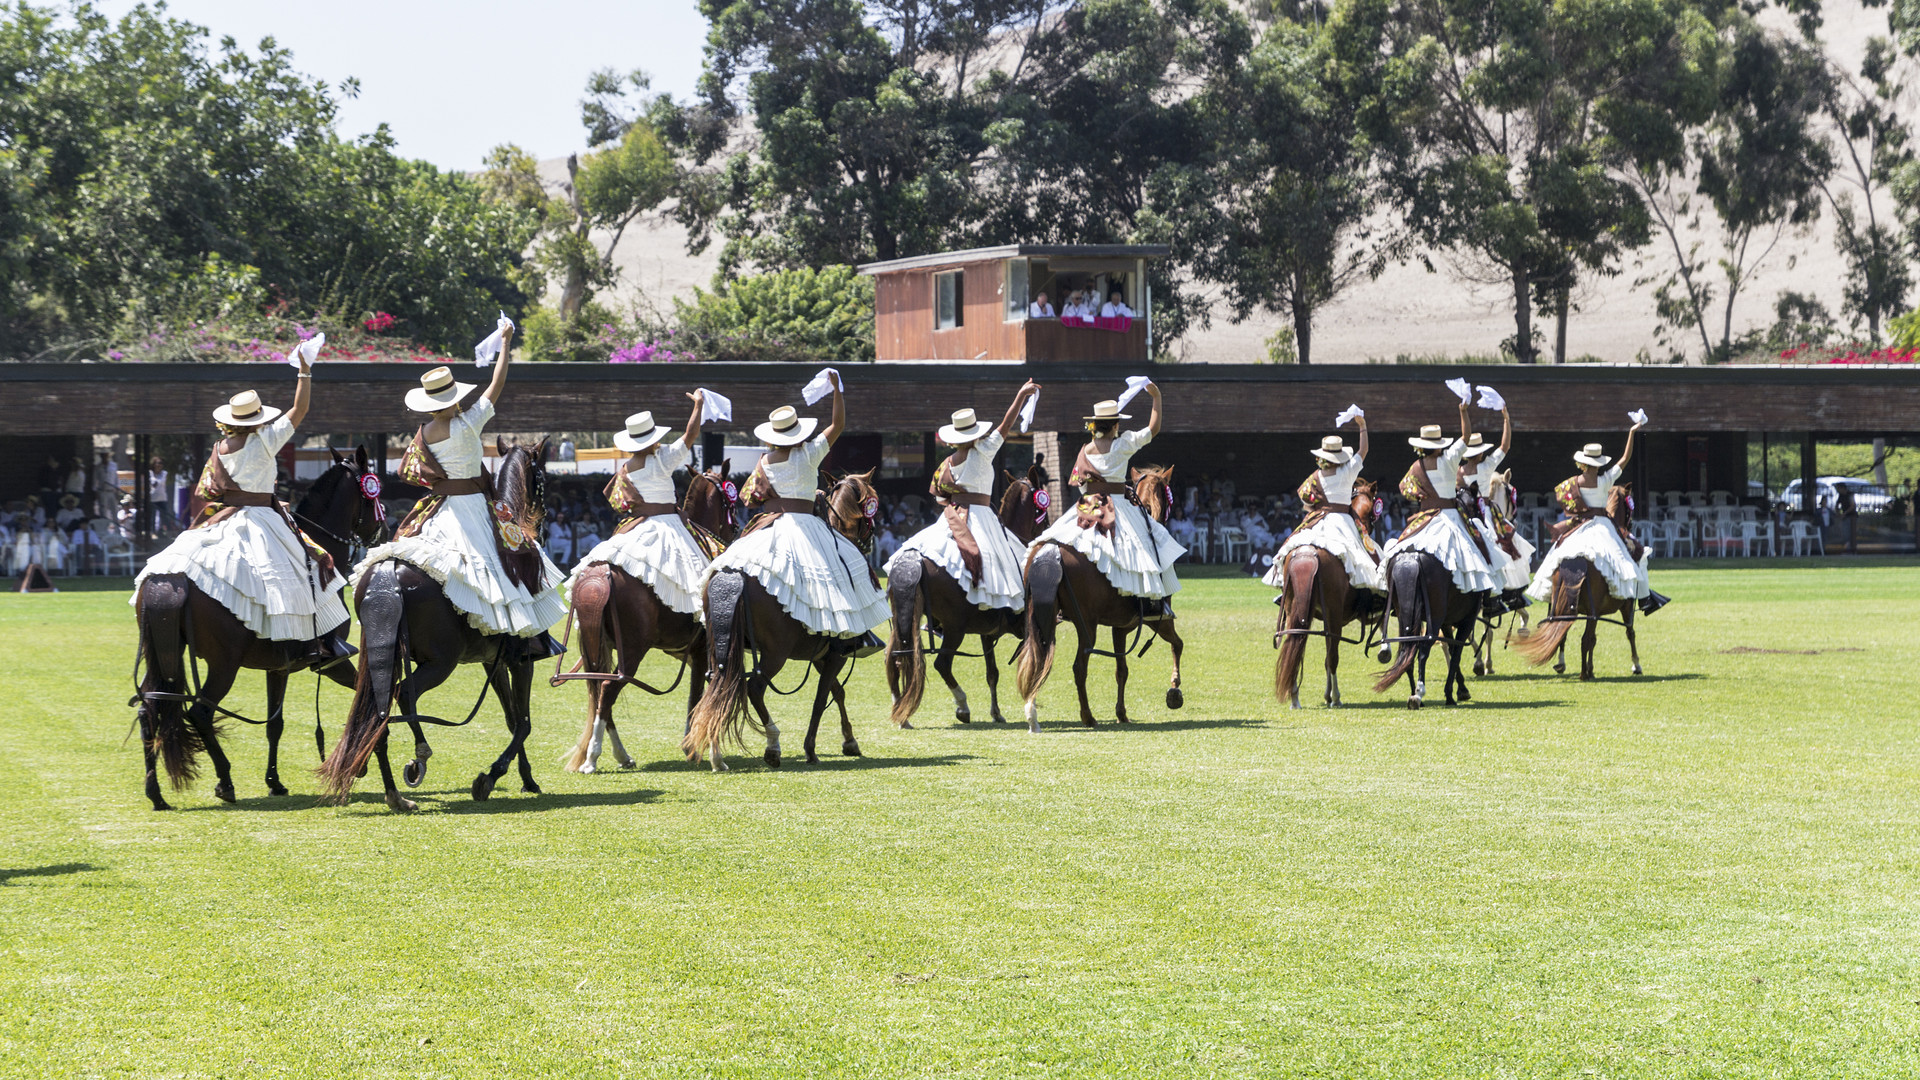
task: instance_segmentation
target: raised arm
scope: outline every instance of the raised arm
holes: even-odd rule
[[[1460,439],[1463,444],[1471,435],[1470,411],[1468,403],[1464,400],[1459,403],[1460,423]]]
[[[1503,457],[1509,452],[1511,440],[1512,428],[1510,411],[1503,406],[1502,410],[1503,424],[1502,438],[1498,450]]]
[[[1632,456],[1636,434],[1643,425],[1637,422],[1629,430],[1621,456],[1615,467],[1623,473]]]
[[[309,364],[302,358],[296,382],[296,391],[293,404],[287,415],[291,426],[298,427],[308,412],[311,396],[312,376]]]
[[[489,402],[497,405],[504,389],[510,357],[513,332],[513,327],[507,327],[504,332],[500,352],[485,396]]]
[[[691,447],[699,431],[703,415],[704,396],[697,390],[686,395],[694,403],[680,441],[683,445]]]
[[[1157,437],[1162,429],[1163,421],[1162,398],[1160,389],[1156,384],[1149,382],[1145,389],[1151,400],[1151,410],[1148,428],[1151,437]]]
[[[832,395],[832,415],[830,423],[823,434],[829,446],[833,445],[844,431],[845,425],[845,410],[842,380],[836,370],[832,377],[833,388]]]
[[[1040,385],[1029,379],[1018,391],[998,426],[997,433],[1004,437],[1013,432],[1020,410],[1028,398],[1040,390]]]

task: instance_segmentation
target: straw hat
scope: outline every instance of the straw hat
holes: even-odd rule
[[[1443,434],[1442,428],[1438,425],[1425,425],[1420,428],[1419,436],[1407,439],[1411,445],[1422,450],[1444,450],[1452,444],[1454,439]]]
[[[1314,456],[1324,461],[1339,465],[1352,461],[1353,452],[1345,446],[1341,436],[1324,437],[1319,448],[1311,451]]]
[[[408,391],[405,400],[406,407],[413,411],[429,413],[436,412],[458,403],[475,388],[475,384],[456,382],[449,367],[442,366],[431,369],[420,377],[420,387]]]
[[[233,427],[252,427],[269,423],[281,415],[282,410],[262,405],[256,391],[248,390],[232,397],[228,404],[216,408],[212,414],[217,422]]]
[[[63,495],[59,501],[59,505],[64,508],[77,508],[80,501],[78,495],[70,493]]]
[[[1583,446],[1582,450],[1573,455],[1574,460],[1579,464],[1592,466],[1596,468],[1604,468],[1612,461],[1611,457],[1603,453],[1602,443],[1588,443]]]
[[[1468,436],[1463,453],[1464,458],[1476,458],[1487,453],[1494,448],[1493,444],[1485,442],[1481,433],[1475,432]]]
[[[655,423],[650,411],[643,411],[627,417],[625,430],[614,434],[613,441],[619,449],[635,454],[654,445],[667,436],[667,429]]]
[[[755,437],[772,446],[792,446],[801,444],[810,438],[817,425],[817,420],[810,417],[800,417],[792,406],[781,406],[771,413],[767,422],[757,426],[754,431]]]
[[[1106,420],[1122,420],[1131,419],[1131,414],[1120,413],[1118,401],[1110,399],[1095,403],[1093,414],[1082,418],[1089,421]]]
[[[951,424],[940,428],[937,433],[938,437],[942,442],[956,446],[970,443],[977,440],[993,430],[993,425],[986,421],[977,419],[975,409],[967,408],[953,412]]]

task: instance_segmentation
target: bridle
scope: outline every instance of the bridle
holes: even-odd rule
[[[878,497],[870,494],[860,503],[858,516],[842,510],[839,504],[858,494],[858,481],[851,477],[845,477],[835,484],[826,501],[829,523],[835,531],[848,538],[863,554],[870,551],[876,531],[875,521],[878,510]]]
[[[299,522],[304,530],[318,533],[338,545],[347,552],[349,563],[357,563],[360,556],[367,550],[369,542],[360,536],[360,527],[368,504],[372,505],[375,523],[384,525],[385,509],[380,497],[382,486],[380,478],[370,470],[360,470],[343,462],[338,466],[348,470],[360,499],[348,525],[349,535],[344,536],[304,513],[290,509],[289,513]]]

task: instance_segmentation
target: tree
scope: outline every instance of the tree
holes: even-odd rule
[[[1892,74],[1897,57],[1887,38],[1870,38],[1858,80],[1830,64],[1825,111],[1835,126],[1834,144],[1845,170],[1822,180],[1821,186],[1836,217],[1835,243],[1847,262],[1848,276],[1843,288],[1843,309],[1853,317],[1853,326],[1866,325],[1871,343],[1879,346],[1882,321],[1902,311],[1912,282],[1907,253],[1893,221],[1881,220],[1888,207],[1877,195],[1888,191],[1898,170],[1913,162],[1909,128],[1895,105],[1905,89]],[[1849,188],[1857,189],[1860,199],[1858,209]]]
[[[873,279],[859,274],[851,266],[839,265],[816,271],[805,269],[774,272],[735,279],[715,293],[696,289],[692,303],[676,299],[674,305],[681,345],[705,360],[750,360],[785,359],[837,363],[867,362],[875,359]]]

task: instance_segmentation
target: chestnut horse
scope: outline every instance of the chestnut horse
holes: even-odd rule
[[[851,657],[853,641],[814,633],[782,608],[756,577],[733,568],[710,575],[704,600],[708,640],[708,677],[705,691],[694,709],[681,747],[691,761],[706,755],[715,771],[725,771],[723,743],[744,744],[743,728],[752,725],[763,731],[768,743],[762,759],[773,769],[781,765],[779,730],[767,708],[765,694],[789,659],[810,663],[819,676],[805,747],[808,763],[818,762],[814,741],[830,695],[839,710],[845,756],[861,756],[845,707],[845,690],[838,676]],[[847,475],[834,483],[815,509],[834,530],[864,552],[872,543],[877,498],[868,473]],[[750,649],[756,659],[750,671],[745,662]],[[863,560],[851,573],[868,571]]]
[[[1019,636],[1025,628],[1021,611],[1009,608],[983,610],[967,600],[966,590],[946,569],[925,558],[896,562],[890,568],[888,586],[891,616],[885,667],[893,699],[892,720],[900,727],[910,727],[910,718],[922,702],[926,679],[925,652],[918,641],[922,617],[942,641],[933,665],[953,695],[956,721],[970,723],[968,699],[952,673],[952,663],[966,635],[979,635],[990,696],[990,716],[995,723],[1005,723],[997,698],[998,668],[994,650],[999,638],[1009,633]],[[1045,528],[1048,476],[1037,461],[1023,479],[1014,479],[1000,501],[999,522],[1025,547]]]
[[[257,637],[224,606],[194,586],[185,574],[152,575],[142,583],[136,613],[144,672],[135,697],[145,760],[145,792],[155,811],[169,809],[158,782],[156,759],[163,765],[176,792],[198,775],[198,753],[206,751],[218,775],[212,794],[230,804],[236,797],[229,761],[218,742],[217,712],[242,667],[266,671],[268,756],[264,782],[273,796],[288,794],[277,773],[278,744],[284,729],[283,706],[289,674],[311,667],[304,642],[270,641]],[[350,457],[333,450],[334,464],[319,477],[293,513],[303,530],[346,572],[354,545],[375,541],[381,527],[378,478],[371,473],[363,445]],[[336,661],[319,672],[343,686],[353,686],[349,665]],[[190,689],[189,680],[198,681],[197,660],[207,662],[207,679]],[[316,725],[315,738],[324,756],[324,732]]]
[[[597,562],[582,570],[571,589],[569,623],[579,623],[579,661],[571,673],[556,672],[549,684],[556,686],[577,678],[589,682],[589,713],[580,739],[562,760],[569,772],[594,773],[604,738],[622,770],[636,767],[623,745],[613,715],[614,705],[624,687],[632,684],[651,694],[664,695],[675,688],[657,689],[635,676],[648,650],[657,649],[681,661],[683,678],[694,668],[688,689],[688,721],[705,685],[700,668],[705,656],[705,628],[696,614],[676,612],[662,603],[649,585],[609,562]],[[719,467],[692,475],[681,508],[686,523],[727,545],[738,532],[732,514],[733,490]]]
[[[1605,578],[1582,556],[1561,561],[1553,575],[1548,610],[1539,627],[1521,641],[1516,650],[1526,662],[1537,667],[1558,653],[1555,672],[1565,673],[1564,643],[1572,621],[1583,618],[1587,621],[1581,641],[1581,681],[1594,680],[1593,656],[1597,641],[1597,623],[1603,618],[1616,615],[1629,643],[1633,675],[1644,674],[1638,657],[1634,625],[1635,601],[1613,598]],[[1631,530],[1630,484],[1615,483],[1609,495],[1606,516],[1618,529]]]
[[[1341,703],[1337,679],[1339,652],[1344,627],[1361,617],[1362,590],[1353,588],[1342,560],[1319,546],[1303,545],[1287,553],[1283,565],[1283,589],[1274,640],[1279,651],[1275,671],[1275,697],[1299,709],[1299,684],[1307,637],[1316,633],[1310,627],[1316,613],[1323,623],[1318,633],[1326,639],[1324,703],[1338,707]],[[1370,531],[1375,511],[1375,484],[1358,482],[1349,507],[1362,534]],[[1371,621],[1362,632],[1372,629]]]
[[[393,718],[407,721],[415,734],[416,756],[407,768],[410,783],[417,783],[432,752],[419,728],[424,718],[417,709],[420,696],[444,682],[460,664],[487,664],[486,680],[502,705],[510,735],[509,744],[488,770],[478,773],[471,787],[472,798],[483,802],[517,757],[523,792],[540,793],[523,746],[531,728],[529,707],[534,661],[517,635],[482,633],[446,596],[440,584],[422,569],[394,557],[376,563],[361,579],[355,597],[362,630],[358,679],[344,734],[320,769],[324,788],[342,801],[372,755],[378,757],[387,807],[399,813],[418,808],[397,791],[388,756],[388,727]],[[498,438],[499,464],[492,481],[494,506],[538,542],[544,518],[546,438],[532,448],[510,445]],[[392,712],[397,701],[403,713]]]
[[[1026,567],[1027,618],[1024,644],[1018,654],[1017,689],[1023,699],[1030,733],[1039,733],[1037,694],[1051,673],[1055,655],[1057,624],[1063,616],[1076,627],[1078,648],[1073,665],[1082,724],[1096,725],[1087,694],[1089,659],[1094,654],[1097,628],[1112,627],[1113,657],[1116,664],[1116,720],[1128,724],[1124,699],[1127,670],[1127,632],[1143,625],[1135,598],[1121,594],[1089,559],[1071,547],[1049,541],[1030,550]],[[1173,467],[1132,469],[1135,499],[1146,514],[1164,524],[1171,500],[1170,479]],[[1156,636],[1166,639],[1172,649],[1172,676],[1165,702],[1169,710],[1182,707],[1180,666],[1183,644],[1172,618],[1144,622]]]

